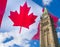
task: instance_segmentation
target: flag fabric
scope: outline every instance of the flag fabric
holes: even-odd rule
[[[7,0],[0,0],[0,25],[1,27],[1,23],[2,21],[3,15],[5,11]]]
[[[42,4],[42,0],[0,0],[0,46],[3,47],[40,47],[40,17],[42,16],[43,12],[42,13],[43,5],[44,4],[45,4],[51,17],[53,18],[56,29],[58,33],[57,32],[58,36],[59,39],[59,33],[60,35],[59,30],[60,30],[58,26],[60,25],[59,22],[60,24],[59,16],[57,13],[56,15],[54,11],[53,13],[54,10],[50,11],[52,8],[53,7],[49,7],[51,6],[49,5],[53,3],[54,6],[54,1],[55,0],[51,0],[46,3],[47,0],[45,2],[44,0]]]
[[[3,11],[3,15],[1,15],[0,14],[1,22],[0,26],[1,24],[0,29],[0,46],[3,47],[39,47],[40,45],[39,34],[40,30],[39,32],[40,28],[39,30],[40,26],[39,28],[40,21],[40,17],[42,14],[42,7],[37,5],[36,3],[31,0],[5,0],[1,1],[4,2],[0,4],[1,6],[0,7],[2,7],[2,9],[0,11]],[[2,5],[3,3],[4,7]],[[5,5],[4,3],[5,1]]]

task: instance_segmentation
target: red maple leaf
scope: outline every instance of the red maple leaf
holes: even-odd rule
[[[35,19],[38,17],[34,15],[33,14],[32,12],[29,16],[28,14],[30,9],[31,8],[27,6],[27,3],[26,3],[22,6],[20,6],[20,11],[19,15],[17,11],[13,12],[11,10],[9,18],[14,22],[14,26],[22,26],[20,27],[20,31],[21,33],[21,28],[24,27],[29,29],[29,25],[33,24],[34,22],[35,24]]]

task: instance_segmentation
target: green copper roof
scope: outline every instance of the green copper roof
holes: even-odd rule
[[[43,15],[48,14],[48,12],[46,8],[44,8],[44,10]]]

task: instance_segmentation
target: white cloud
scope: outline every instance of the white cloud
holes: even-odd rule
[[[58,21],[60,22],[60,18]]]
[[[4,47],[4,45],[2,44],[0,44],[1,47]]]
[[[3,47],[7,47],[11,46],[15,44],[25,47],[29,47],[31,45],[27,43],[30,41],[26,40],[23,40],[26,38],[24,37],[25,33],[22,37],[20,33],[19,35],[19,31],[16,30],[14,31],[14,30],[8,33],[0,33],[0,38],[1,42],[0,40],[0,46]],[[9,42],[5,43],[2,43],[5,39],[11,37],[9,36],[13,36],[15,38]],[[28,37],[30,36],[29,34]],[[26,37],[27,37],[27,36],[26,35]]]
[[[60,30],[60,27],[57,28]]]
[[[60,27],[55,28],[58,29],[59,29],[58,32],[59,30],[60,32]]]
[[[30,47],[30,44],[27,44],[23,47]]]
[[[52,1],[53,0],[42,0],[44,5],[49,5]]]
[[[60,32],[57,33],[58,37],[59,39],[60,37]]]

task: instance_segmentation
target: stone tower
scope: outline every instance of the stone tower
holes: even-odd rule
[[[40,26],[41,30],[40,31],[40,47],[58,47],[58,40],[56,30],[54,26],[54,23],[48,12],[46,8],[44,8],[44,11],[41,17],[41,19],[40,24],[41,22]]]

